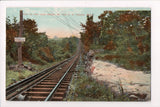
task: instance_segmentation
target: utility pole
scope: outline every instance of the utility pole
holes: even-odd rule
[[[22,64],[22,42],[18,42],[18,66],[21,66]],[[19,37],[22,37],[23,27],[23,12],[24,11],[20,10],[20,26],[19,33]]]

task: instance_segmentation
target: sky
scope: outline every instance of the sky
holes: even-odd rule
[[[20,10],[23,10],[23,19],[28,19],[26,18],[33,19],[36,21],[38,29],[38,32],[46,32],[48,38],[54,38],[55,36],[60,38],[74,36],[80,37],[79,32],[80,32],[82,28],[80,25],[80,23],[86,24],[85,23],[87,14],[93,14],[93,20],[95,21],[99,21],[98,16],[104,12],[106,10],[116,11],[117,10],[149,10],[146,8],[86,8],[82,7],[70,8],[64,8],[58,7],[60,8],[45,7],[47,8],[33,7],[8,7],[6,13],[6,17],[8,17],[9,16],[12,21],[13,17],[17,17],[18,22],[19,20],[19,16]]]

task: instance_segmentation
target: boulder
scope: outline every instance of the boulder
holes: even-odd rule
[[[19,101],[24,101],[24,100],[26,96],[26,95],[19,94],[17,98]]]
[[[128,97],[132,100],[138,100],[139,98],[135,95],[131,95]]]
[[[87,54],[88,57],[94,57],[94,53],[95,54],[93,50],[89,50],[89,52]]]

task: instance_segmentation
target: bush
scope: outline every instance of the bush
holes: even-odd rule
[[[106,87],[106,85],[102,82],[98,82],[90,77],[91,76],[88,76],[86,72],[82,71],[85,69],[82,67],[78,67],[79,72],[77,73],[77,77],[72,79],[71,85],[70,83],[71,88],[66,98],[66,100],[73,101],[112,101],[114,96],[113,95],[113,94],[110,89]]]
[[[15,62],[11,57],[11,56],[7,54],[6,57],[6,64],[9,65],[16,63]]]
[[[96,100],[109,101],[113,100],[113,95],[109,89],[107,89],[103,83],[98,83],[94,80],[91,78],[90,78],[86,75],[82,73],[83,74],[80,74],[81,77],[79,79],[79,83],[77,80],[77,86],[75,90],[75,91],[79,97],[85,97],[83,98],[88,97],[90,97],[90,99],[93,98],[91,99]],[[87,99],[86,99],[84,100],[89,100]]]
[[[33,51],[31,57],[31,58],[35,63],[42,64],[47,64],[47,62],[38,56],[38,51]]]
[[[67,52],[65,52],[64,57],[66,58],[70,58],[71,57],[71,53]]]

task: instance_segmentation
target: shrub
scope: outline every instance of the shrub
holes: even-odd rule
[[[7,54],[6,57],[6,64],[9,65],[10,65],[15,63],[13,59],[12,59],[10,55]]]

